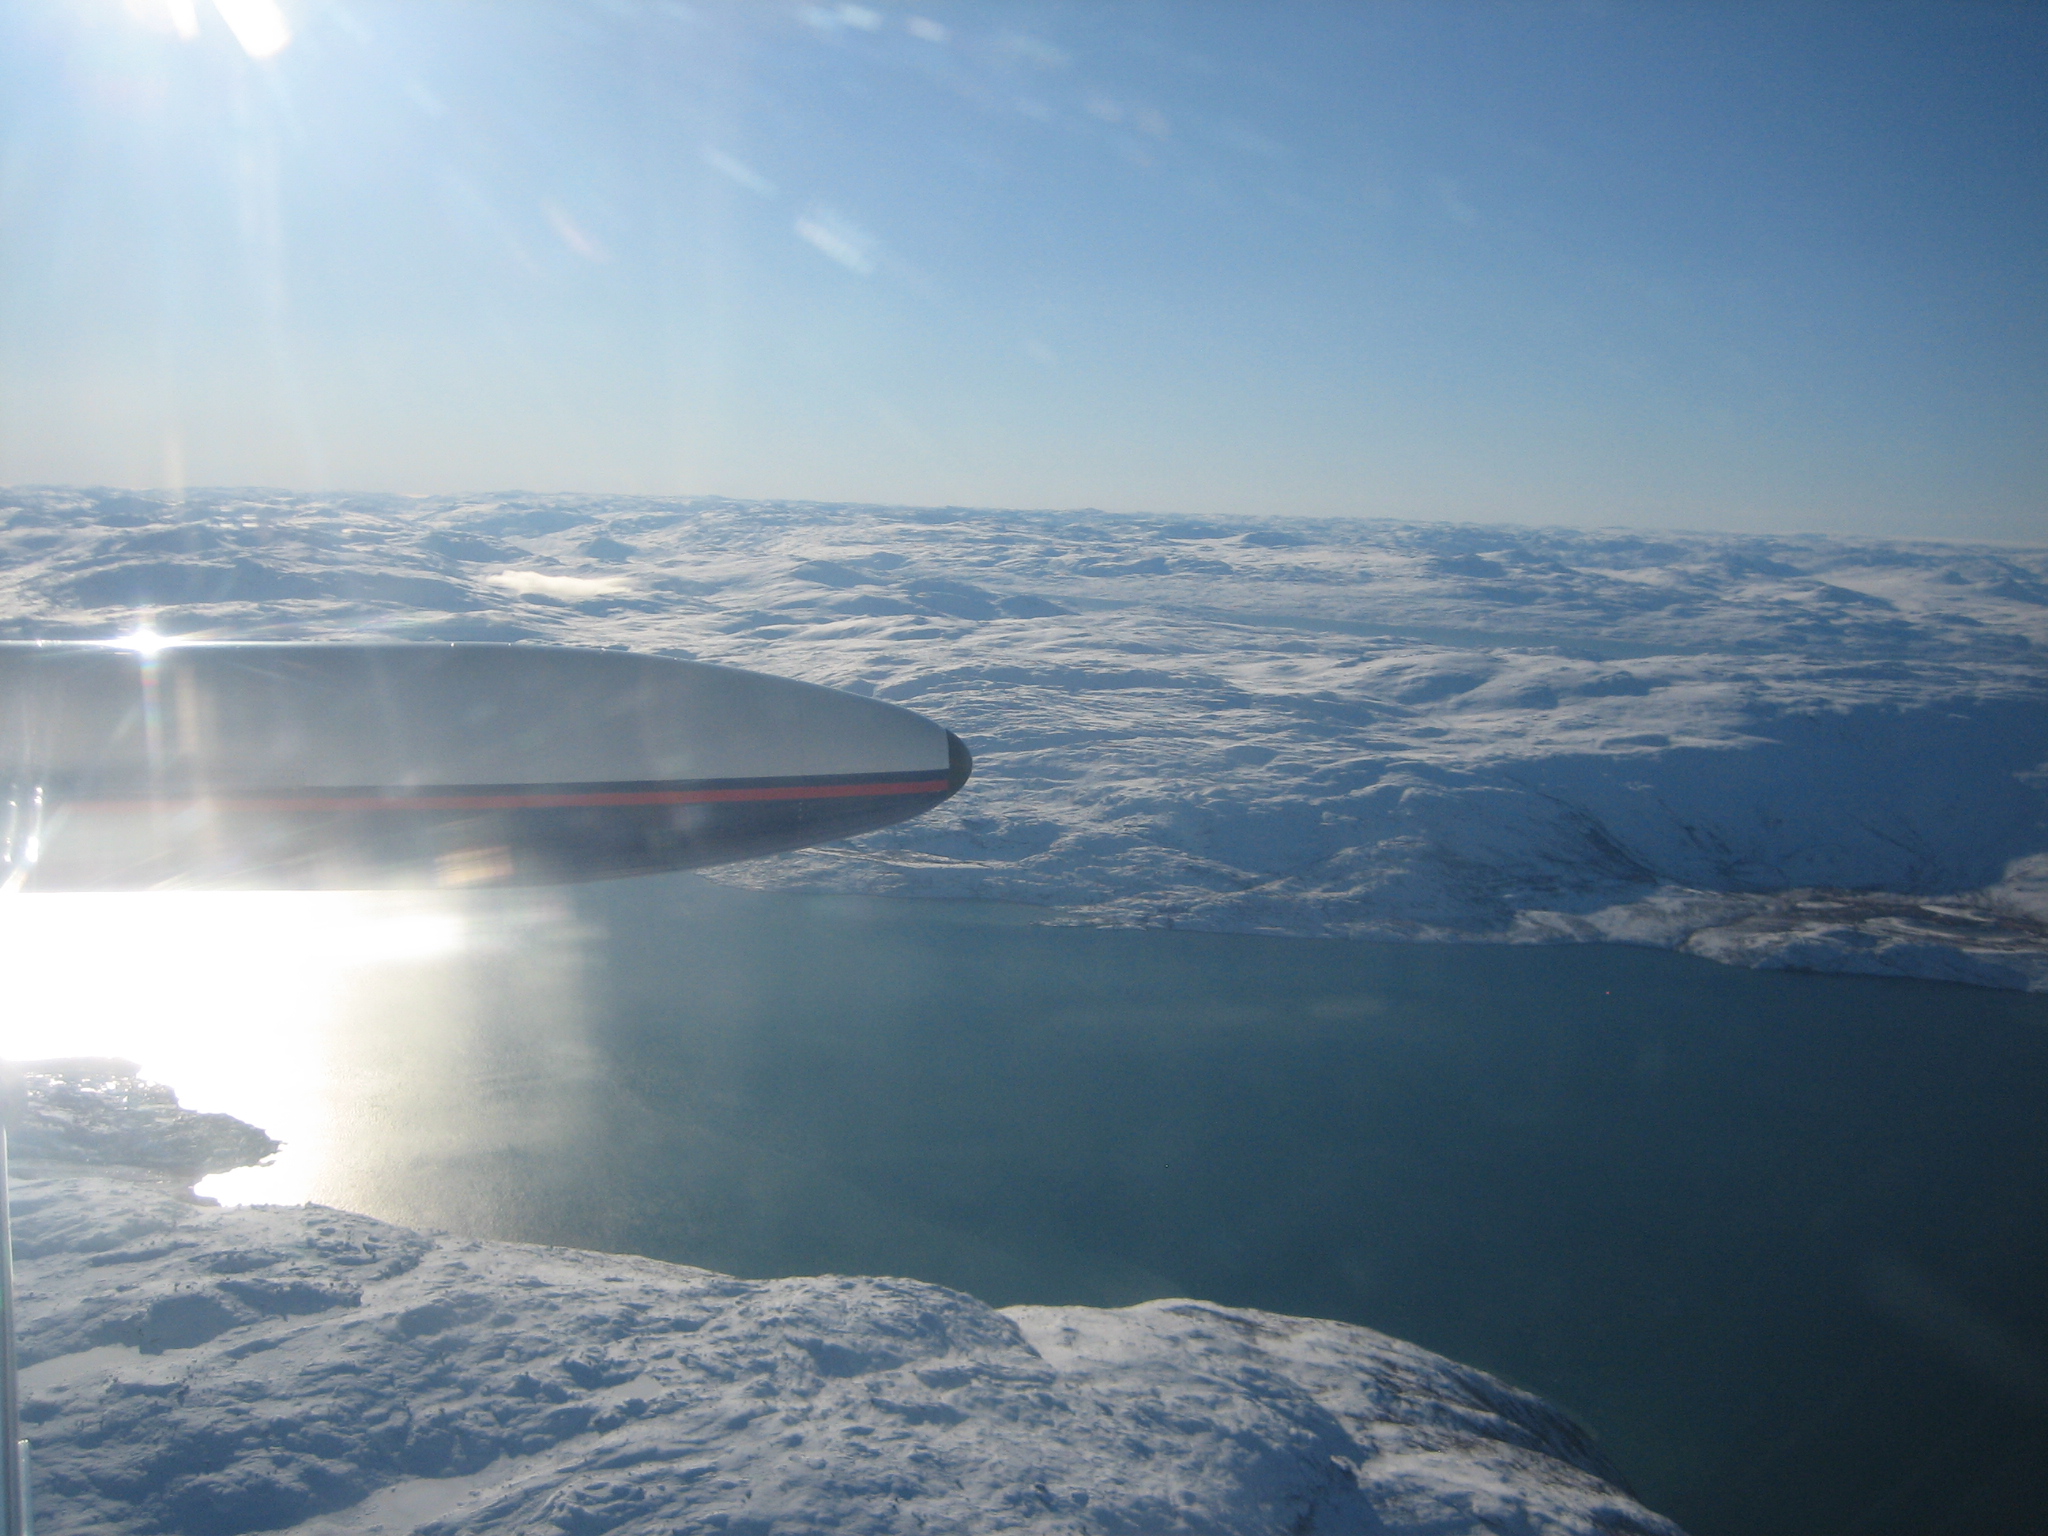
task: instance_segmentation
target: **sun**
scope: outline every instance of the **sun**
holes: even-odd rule
[[[154,657],[172,642],[145,624],[130,633],[120,636],[108,643],[112,648],[134,652],[146,658]]]
[[[212,0],[213,7],[248,56],[266,60],[281,52],[291,42],[291,27],[277,0]],[[129,10],[151,26],[166,27],[186,42],[198,39],[201,29],[198,0],[129,0]]]

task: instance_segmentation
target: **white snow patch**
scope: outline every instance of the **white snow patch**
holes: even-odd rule
[[[583,577],[525,570],[505,570],[487,577],[490,584],[521,595],[535,594],[567,600],[574,600],[607,595],[628,589],[629,582],[617,577]]]

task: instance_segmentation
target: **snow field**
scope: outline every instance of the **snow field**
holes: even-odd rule
[[[1382,939],[1651,943],[1734,963],[1917,976],[2041,990],[2048,976],[2048,553],[1862,539],[1693,535],[1363,522],[1188,523],[1158,518],[610,497],[405,498],[196,491],[184,498],[23,489],[0,495],[9,634],[111,636],[148,621],[165,633],[261,638],[501,639],[664,651],[847,687],[916,708],[967,738],[978,760],[971,788],[932,816],[854,841],[723,872],[751,885],[1039,903],[1066,921]]]

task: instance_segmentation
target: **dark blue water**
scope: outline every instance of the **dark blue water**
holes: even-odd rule
[[[1500,1373],[1563,1404],[1590,1424],[1644,1499],[1702,1535],[2041,1531],[2048,1406],[2048,999],[1920,983],[1738,971],[1663,953],[1616,948],[1451,948],[1047,928],[992,907],[747,895],[674,878],[579,891],[573,1007],[515,956],[471,962],[471,1032],[417,1073],[397,1008],[337,1080],[365,1134],[343,1196],[361,1208],[477,1234],[626,1250],[752,1275],[837,1271],[901,1273],[960,1287],[993,1302],[1123,1303],[1172,1294],[1365,1323]]]

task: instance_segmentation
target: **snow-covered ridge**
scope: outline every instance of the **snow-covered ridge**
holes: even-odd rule
[[[117,1072],[97,1071],[80,1090],[100,1105],[96,1134],[142,1162],[124,1176],[45,1162],[15,1192],[25,1391],[43,1533],[415,1532],[417,1536],[650,1536],[677,1531],[926,1533],[1466,1533],[1511,1530],[1571,1536],[1677,1536],[1676,1528],[1628,1497],[1577,1425],[1530,1393],[1368,1329],[1177,1300],[1122,1309],[988,1307],[963,1294],[908,1280],[835,1277],[750,1281],[650,1260],[426,1234],[324,1207],[209,1209],[145,1171],[150,1160],[187,1163],[191,1128],[160,1112],[123,1126],[117,1099],[147,1092]],[[54,1071],[34,1085],[39,1116],[73,1073]]]
[[[667,651],[835,684],[911,704],[969,739],[979,764],[972,788],[933,816],[850,843],[731,871],[749,884],[1037,902],[1067,920],[1385,939],[1647,942],[1741,963],[1913,975],[2040,989],[2048,978],[2048,552],[1888,541],[1323,521],[1200,524],[1156,518],[601,497],[400,498],[197,492],[182,498],[20,489],[0,496],[10,635],[112,635],[150,614],[159,630],[263,638],[357,635],[555,641]]]

